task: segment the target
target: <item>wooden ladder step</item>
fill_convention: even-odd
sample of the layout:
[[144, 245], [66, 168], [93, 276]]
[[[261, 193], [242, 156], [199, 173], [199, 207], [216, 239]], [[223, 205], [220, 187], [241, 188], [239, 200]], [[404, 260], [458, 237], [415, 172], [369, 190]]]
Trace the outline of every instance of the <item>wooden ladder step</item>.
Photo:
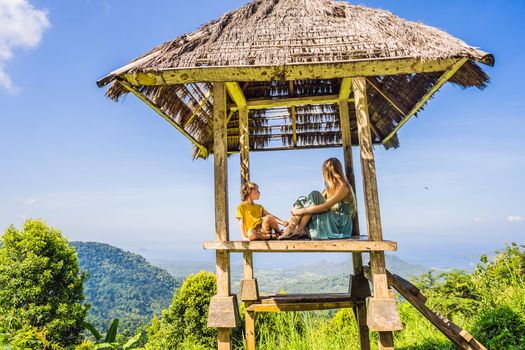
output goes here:
[[364, 302], [353, 299], [348, 293], [320, 293], [318, 294], [284, 294], [262, 295], [258, 301], [252, 302], [246, 307], [246, 311], [257, 312], [271, 312], [294, 311], [300, 311], [319, 310], [343, 308], [348, 308], [352, 307], [358, 303]]

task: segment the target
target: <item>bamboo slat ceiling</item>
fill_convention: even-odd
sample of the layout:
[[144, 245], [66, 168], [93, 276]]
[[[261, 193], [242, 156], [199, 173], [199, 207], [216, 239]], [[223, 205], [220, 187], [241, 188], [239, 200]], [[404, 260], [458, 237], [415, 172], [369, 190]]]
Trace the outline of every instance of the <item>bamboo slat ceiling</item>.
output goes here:
[[[494, 65], [493, 56], [468, 45], [446, 33], [430, 26], [401, 19], [387, 11], [352, 5], [344, 1], [321, 0], [256, 0], [203, 26], [196, 32], [178, 37], [157, 47], [123, 67], [109, 74], [97, 83], [101, 87], [111, 83], [106, 95], [115, 100], [131, 91], [175, 126], [196, 145], [194, 156], [206, 158], [213, 146], [211, 81], [238, 81], [247, 101], [316, 96], [337, 96], [342, 78], [359, 75], [367, 77], [368, 99], [374, 142], [383, 144], [387, 148], [399, 146], [397, 131], [410, 116], [420, 111], [429, 96], [446, 81], [464, 87], [475, 87], [483, 89], [490, 79], [478, 64]], [[280, 149], [290, 147], [308, 148], [338, 146], [342, 142], [337, 104], [333, 102], [293, 107], [296, 118], [296, 141], [294, 145], [292, 126], [292, 107], [249, 110], [250, 142], [252, 150]], [[235, 152], [239, 148], [238, 115], [233, 108], [228, 125], [228, 151]], [[445, 73], [460, 59], [462, 63], [449, 76]], [[355, 125], [353, 104], [350, 100], [351, 125]], [[356, 132], [352, 129], [352, 139], [357, 142]], [[230, 100], [228, 107], [236, 107]]]

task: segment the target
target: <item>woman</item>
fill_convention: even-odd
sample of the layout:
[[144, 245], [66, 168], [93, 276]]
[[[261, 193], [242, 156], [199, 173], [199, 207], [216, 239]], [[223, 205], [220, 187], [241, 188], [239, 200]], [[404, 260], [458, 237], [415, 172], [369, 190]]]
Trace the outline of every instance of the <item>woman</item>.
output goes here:
[[352, 219], [355, 214], [356, 203], [354, 193], [345, 176], [340, 161], [335, 158], [329, 158], [323, 164], [323, 175], [326, 188], [322, 195], [319, 191], [314, 191], [306, 197], [301, 197], [295, 202], [292, 211], [292, 217], [288, 220], [289, 224], [285, 229], [283, 234], [278, 239], [300, 238], [306, 236], [312, 239], [317, 240], [347, 238], [351, 236], [352, 228]]

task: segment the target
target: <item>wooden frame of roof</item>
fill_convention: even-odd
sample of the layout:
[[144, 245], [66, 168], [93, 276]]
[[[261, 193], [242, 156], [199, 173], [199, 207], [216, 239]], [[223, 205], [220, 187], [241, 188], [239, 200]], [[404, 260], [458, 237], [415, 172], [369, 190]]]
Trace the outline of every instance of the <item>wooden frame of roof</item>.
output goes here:
[[[206, 82], [222, 79], [231, 79], [226, 82], [227, 91], [234, 105], [230, 106], [228, 123], [234, 113], [243, 108], [250, 110], [266, 109], [281, 107], [290, 107], [292, 134], [292, 146], [278, 146], [267, 149], [251, 149], [255, 151], [334, 147], [339, 147], [342, 143], [297, 146], [297, 106], [318, 105], [337, 105], [340, 99], [340, 95], [300, 96], [296, 97], [264, 99], [247, 99], [239, 83], [231, 80], [241, 75], [247, 80], [266, 81], [279, 77], [284, 79], [299, 76], [304, 79], [347, 76], [363, 76], [368, 77], [367, 82], [402, 116], [402, 120], [386, 135], [382, 137], [372, 124], [372, 130], [379, 143], [386, 145], [409, 119], [418, 112], [440, 87], [446, 83], [469, 59], [461, 58], [421, 62], [415, 59], [401, 60], [364, 60], [337, 64], [330, 68], [325, 64], [321, 64], [288, 66], [277, 75], [268, 74], [269, 67], [226, 67], [182, 69], [167, 71], [144, 73], [125, 74], [117, 80], [120, 85], [143, 101], [184, 135], [196, 147], [198, 156], [205, 158], [209, 155], [209, 149], [200, 142], [186, 129], [203, 108], [212, 98], [212, 93], [208, 94], [197, 106], [183, 124], [179, 123], [154, 101], [139, 90], [139, 86], [153, 86], [157, 84], [190, 83], [202, 79]], [[382, 90], [372, 77], [388, 73], [405, 73], [411, 71], [423, 73], [444, 72], [436, 83], [408, 112], [387, 92]], [[177, 80], [176, 77], [184, 77], [184, 80]], [[293, 87], [293, 79], [288, 82]], [[352, 98], [348, 98], [348, 102], [352, 102]], [[280, 137], [277, 133], [273, 137]]]
[[418, 73], [439, 72], [444, 71], [456, 62], [458, 58], [451, 58], [431, 60], [423, 60], [416, 58], [405, 57], [393, 59], [371, 59], [332, 63], [294, 64], [281, 67], [277, 66], [237, 66], [215, 67], [200, 67], [165, 69], [160, 70], [130, 73], [121, 73], [123, 69], [115, 71], [97, 82], [99, 87], [105, 86], [113, 76], [121, 77], [133, 85], [138, 86], [172, 85], [196, 82], [255, 82], [280, 80], [287, 81], [311, 79], [327, 79], [351, 77], [360, 77]]

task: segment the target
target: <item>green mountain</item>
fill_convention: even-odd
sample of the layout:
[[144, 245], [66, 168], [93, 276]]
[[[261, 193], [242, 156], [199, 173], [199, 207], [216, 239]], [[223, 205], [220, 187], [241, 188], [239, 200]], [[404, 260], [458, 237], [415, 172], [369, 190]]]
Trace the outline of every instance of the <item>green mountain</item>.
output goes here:
[[[314, 264], [305, 264], [293, 267], [271, 268], [262, 269], [255, 266], [255, 273], [261, 292], [266, 293], [285, 291], [289, 293], [340, 292], [347, 292], [349, 284], [349, 276], [353, 270], [351, 259], [342, 262], [320, 261]], [[201, 270], [215, 272], [215, 266], [214, 261], [157, 260], [151, 260], [153, 264], [161, 267], [179, 278], [183, 278], [188, 275], [196, 273]], [[411, 264], [391, 254], [386, 254], [386, 265], [391, 272], [407, 278], [419, 275], [431, 269], [424, 266]], [[242, 277], [242, 264], [233, 264], [231, 269], [232, 277], [232, 290], [237, 293], [239, 282]], [[368, 263], [365, 253], [365, 264]]]
[[120, 318], [119, 331], [128, 334], [145, 325], [149, 324], [154, 314], [160, 315], [160, 311], [169, 307], [175, 290], [180, 287], [180, 283], [177, 279], [161, 268], [152, 265], [141, 256], [106, 244], [90, 242], [70, 242], [77, 250], [81, 270], [86, 271], [89, 275], [84, 284], [86, 300], [91, 306], [88, 317], [89, 321], [97, 328], [105, 331], [113, 318]]

